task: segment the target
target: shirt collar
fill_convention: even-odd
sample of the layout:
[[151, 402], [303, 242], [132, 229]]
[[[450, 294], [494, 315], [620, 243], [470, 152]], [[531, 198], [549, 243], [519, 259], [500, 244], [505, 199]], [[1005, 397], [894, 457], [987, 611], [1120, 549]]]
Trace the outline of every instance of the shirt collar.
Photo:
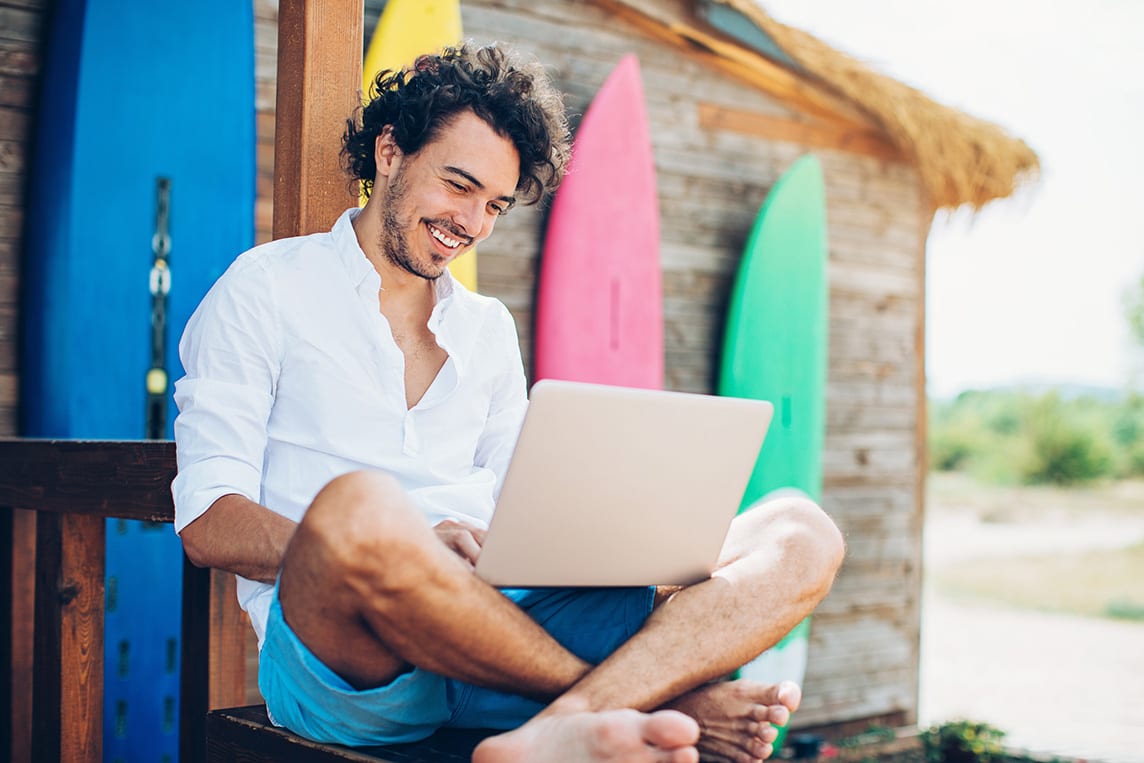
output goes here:
[[361, 212], [361, 208], [349, 208], [338, 219], [331, 230], [335, 250], [352, 284], [356, 288], [367, 278], [372, 274], [376, 276], [376, 270], [370, 262], [361, 248], [352, 223]]
[[449, 301], [464, 289], [447, 268], [438, 279], [434, 280], [435, 296], [437, 308]]
[[[380, 276], [361, 248], [352, 223], [361, 212], [361, 208], [350, 208], [345, 211], [335, 223], [331, 231], [337, 253], [353, 286], [358, 287], [367, 278], [374, 275], [380, 285]], [[457, 294], [467, 292], [447, 269], [434, 283], [436, 307], [433, 314], [437, 313], [444, 303], [448, 302]]]

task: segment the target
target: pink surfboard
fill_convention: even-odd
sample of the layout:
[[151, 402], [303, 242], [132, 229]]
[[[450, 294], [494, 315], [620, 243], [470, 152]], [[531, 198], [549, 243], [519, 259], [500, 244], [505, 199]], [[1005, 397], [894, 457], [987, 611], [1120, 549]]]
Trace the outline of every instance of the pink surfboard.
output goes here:
[[663, 316], [659, 242], [659, 216], [653, 155], [637, 58], [628, 54], [619, 63], [588, 108], [575, 138], [569, 171], [555, 197], [549, 219], [540, 269], [535, 324], [534, 368], [536, 380], [548, 378], [645, 388], [663, 387]]

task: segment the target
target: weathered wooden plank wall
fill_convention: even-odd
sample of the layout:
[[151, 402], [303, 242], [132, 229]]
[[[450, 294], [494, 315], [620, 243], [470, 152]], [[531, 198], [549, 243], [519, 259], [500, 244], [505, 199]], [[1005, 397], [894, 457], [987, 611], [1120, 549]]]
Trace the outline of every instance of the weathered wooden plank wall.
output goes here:
[[18, 389], [17, 324], [20, 261], [23, 245], [24, 199], [31, 153], [32, 123], [40, 66], [40, 50], [47, 0], [0, 0], [0, 435], [16, 434]]
[[[851, 552], [833, 593], [820, 608], [814, 625], [804, 707], [796, 719], [801, 726], [869, 717], [888, 717], [905, 723], [916, 721], [919, 618], [918, 376], [924, 230], [928, 223], [917, 175], [908, 165], [853, 153], [817, 150], [826, 173], [830, 230], [830, 350], [824, 504], [846, 532]], [[709, 68], [613, 19], [591, 3], [560, 0], [464, 0], [465, 35], [482, 42], [502, 40], [532, 52], [551, 69], [572, 114], [581, 114], [619, 57], [630, 51], [639, 55], [646, 88], [660, 192], [665, 302], [666, 382], [672, 390], [713, 391], [726, 302], [741, 248], [761, 202], [779, 175], [807, 149], [801, 145], [701, 126], [700, 104], [711, 104], [771, 117], [800, 117], [764, 94]], [[525, 353], [529, 357], [534, 280], [543, 230], [542, 211], [514, 211], [481, 250], [481, 289], [504, 300], [516, 316]], [[683, 0], [655, 3], [660, 15], [687, 12]], [[381, 4], [367, 2], [367, 16]]]

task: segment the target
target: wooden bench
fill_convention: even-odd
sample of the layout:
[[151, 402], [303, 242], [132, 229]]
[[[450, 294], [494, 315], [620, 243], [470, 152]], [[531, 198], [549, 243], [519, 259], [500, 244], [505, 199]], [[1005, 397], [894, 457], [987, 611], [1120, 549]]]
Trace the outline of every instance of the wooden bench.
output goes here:
[[[0, 739], [13, 741], [13, 761], [102, 763], [104, 622], [105, 520], [115, 518], [170, 523], [174, 520], [170, 484], [176, 470], [173, 442], [95, 442], [0, 439], [0, 679]], [[180, 714], [180, 760], [184, 763], [368, 761], [397, 763], [467, 761], [474, 746], [489, 732], [443, 732], [419, 744], [361, 749], [315, 744], [269, 724], [263, 705], [219, 709], [244, 702], [246, 622], [235, 600], [233, 575], [194, 567], [183, 557]], [[30, 636], [34, 644], [31, 669], [14, 659], [17, 645]], [[27, 628], [28, 593], [34, 601], [31, 629]], [[9, 751], [0, 749], [0, 760], [9, 757]], [[27, 567], [34, 555], [34, 572]]]

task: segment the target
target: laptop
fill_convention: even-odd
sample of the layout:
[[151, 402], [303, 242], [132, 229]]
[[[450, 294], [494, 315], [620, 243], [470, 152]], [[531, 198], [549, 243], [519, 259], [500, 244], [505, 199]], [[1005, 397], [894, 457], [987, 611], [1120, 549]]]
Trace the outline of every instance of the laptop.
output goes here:
[[688, 585], [709, 577], [748, 483], [774, 409], [769, 402], [685, 393], [615, 387], [544, 379], [531, 389], [530, 403], [476, 568], [478, 576], [499, 587], [524, 587]]

